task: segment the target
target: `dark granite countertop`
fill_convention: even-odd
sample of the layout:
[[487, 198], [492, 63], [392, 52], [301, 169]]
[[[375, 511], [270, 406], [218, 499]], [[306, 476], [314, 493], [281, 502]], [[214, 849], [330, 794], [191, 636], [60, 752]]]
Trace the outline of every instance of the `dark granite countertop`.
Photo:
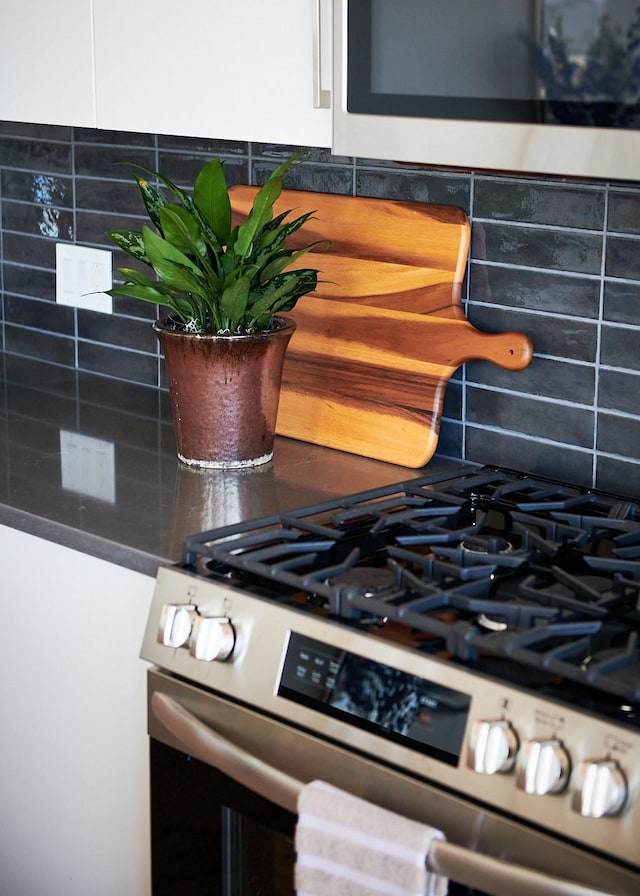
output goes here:
[[153, 576], [159, 564], [178, 562], [185, 535], [375, 487], [458, 466], [460, 462], [436, 456], [425, 469], [413, 470], [285, 438], [277, 437], [273, 461], [256, 468], [234, 472], [192, 470], [177, 460], [167, 395], [157, 391], [10, 355], [0, 355], [2, 376], [0, 456], [3, 470], [0, 488], [0, 522]]

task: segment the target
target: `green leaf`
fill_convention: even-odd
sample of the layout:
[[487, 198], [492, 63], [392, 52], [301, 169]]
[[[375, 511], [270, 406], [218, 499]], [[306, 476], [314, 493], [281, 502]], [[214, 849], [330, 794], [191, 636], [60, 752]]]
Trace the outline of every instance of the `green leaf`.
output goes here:
[[194, 293], [206, 299], [206, 286], [203, 282], [200, 270], [186, 255], [166, 240], [156, 234], [145, 225], [143, 229], [144, 246], [152, 266], [159, 278], [172, 288], [183, 292]]
[[228, 320], [230, 329], [235, 330], [240, 323], [245, 313], [248, 301], [250, 285], [250, 279], [247, 277], [242, 277], [235, 281], [223, 291], [220, 301], [221, 311]]
[[167, 201], [163, 194], [146, 180], [136, 176], [136, 180], [140, 190], [146, 210], [152, 223], [160, 230], [162, 230], [160, 220], [160, 211]]
[[186, 254], [191, 253], [206, 258], [207, 250], [197, 219], [187, 209], [173, 204], [167, 204], [160, 210], [160, 217], [161, 229], [165, 239], [178, 249]]
[[142, 233], [138, 231], [121, 230], [117, 231], [108, 231], [107, 234], [112, 241], [132, 257], [149, 265], [151, 264], [145, 251]]
[[262, 271], [260, 279], [264, 283], [282, 272], [287, 267], [312, 250], [319, 243], [315, 243], [297, 251], [289, 250], [282, 250], [270, 263], [266, 265]]
[[282, 188], [282, 179], [272, 174], [256, 195], [248, 218], [240, 225], [235, 246], [236, 252], [243, 258], [251, 251], [256, 235], [273, 216], [273, 204], [280, 195]]
[[220, 243], [224, 246], [228, 241], [231, 229], [231, 206], [222, 162], [218, 159], [214, 159], [202, 168], [196, 179], [194, 187], [194, 203], [203, 218], [210, 227]]

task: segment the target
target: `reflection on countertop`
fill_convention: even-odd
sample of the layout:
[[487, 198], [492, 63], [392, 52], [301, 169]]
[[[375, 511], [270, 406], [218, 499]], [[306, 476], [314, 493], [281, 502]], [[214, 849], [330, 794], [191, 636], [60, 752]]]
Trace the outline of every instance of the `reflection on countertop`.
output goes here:
[[459, 461], [435, 457], [425, 469], [413, 470], [289, 439], [277, 437], [273, 461], [257, 468], [237, 471], [202, 471], [189, 468], [177, 461], [167, 394], [155, 390], [11, 355], [0, 355], [2, 393], [0, 404], [2, 475], [0, 481], [0, 522], [152, 575], [159, 564], [179, 561], [184, 535], [416, 477], [427, 472], [454, 467]]

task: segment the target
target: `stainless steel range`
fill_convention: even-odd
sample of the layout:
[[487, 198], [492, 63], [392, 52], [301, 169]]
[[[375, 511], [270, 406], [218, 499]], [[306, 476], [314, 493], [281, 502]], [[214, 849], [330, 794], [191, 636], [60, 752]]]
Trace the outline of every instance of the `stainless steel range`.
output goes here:
[[296, 782], [321, 778], [386, 807], [442, 828], [449, 842], [436, 858], [442, 872], [476, 892], [587, 894], [592, 890], [627, 896], [640, 892], [640, 661], [637, 642], [640, 625], [640, 504], [502, 469], [469, 467], [456, 472], [424, 477], [186, 538], [182, 566], [160, 570], [141, 655], [150, 663], [150, 732], [153, 738], [212, 763], [273, 802], [294, 810]]

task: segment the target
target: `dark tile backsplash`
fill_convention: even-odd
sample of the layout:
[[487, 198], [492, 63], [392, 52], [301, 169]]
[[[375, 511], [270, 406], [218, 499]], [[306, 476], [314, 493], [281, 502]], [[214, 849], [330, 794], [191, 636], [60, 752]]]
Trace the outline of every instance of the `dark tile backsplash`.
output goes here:
[[[285, 183], [293, 189], [455, 205], [464, 208], [472, 221], [472, 246], [464, 293], [467, 314], [473, 325], [489, 333], [515, 329], [529, 333], [536, 353], [530, 367], [515, 374], [483, 361], [471, 361], [458, 371], [447, 387], [439, 446], [441, 453], [485, 463], [494, 463], [640, 496], [640, 184], [579, 181], [460, 170], [446, 170], [332, 156], [326, 149], [311, 149]], [[163, 170], [179, 184], [190, 185], [199, 167], [214, 154], [224, 157], [229, 183], [258, 183], [294, 149], [289, 146], [104, 131], [0, 122], [0, 234], [1, 344], [6, 352], [147, 386], [151, 394], [164, 386], [164, 370], [150, 323], [156, 316], [154, 307], [116, 298], [112, 317], [55, 304], [55, 243], [62, 240], [113, 250], [105, 230], [139, 225], [145, 214], [128, 169], [117, 163], [130, 161]], [[114, 267], [128, 263], [124, 255], [114, 250]]]

